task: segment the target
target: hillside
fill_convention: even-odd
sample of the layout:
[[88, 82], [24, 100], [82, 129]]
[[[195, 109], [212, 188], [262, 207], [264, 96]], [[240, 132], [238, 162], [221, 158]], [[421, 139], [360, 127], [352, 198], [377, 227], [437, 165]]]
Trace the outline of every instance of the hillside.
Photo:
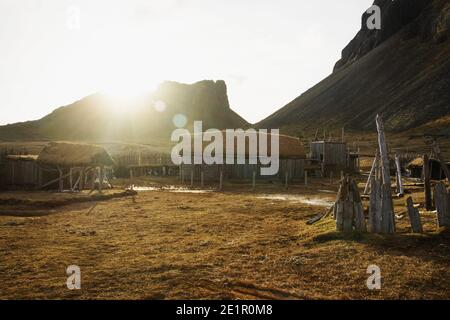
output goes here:
[[449, 39], [450, 21], [450, 3], [446, 0], [398, 0], [393, 2], [389, 0], [378, 0], [374, 2], [381, 7], [382, 17], [382, 30], [368, 30], [365, 23], [367, 15], [363, 14], [361, 30], [342, 52], [342, 59], [337, 62], [331, 75], [269, 117], [257, 124], [259, 127], [274, 128], [285, 128], [287, 132], [314, 131], [318, 128], [336, 129], [344, 126], [350, 130], [361, 131], [373, 130], [375, 126], [374, 120], [377, 113], [383, 115], [388, 130], [399, 132], [433, 122], [450, 114], [450, 43]]
[[194, 120], [203, 120], [204, 128], [216, 128], [221, 129], [248, 126], [247, 122], [230, 109], [227, 93], [227, 88], [224, 81], [202, 81], [192, 84], [184, 84], [173, 82], [165, 82], [154, 92], [131, 101], [118, 99], [99, 93], [88, 96], [70, 105], [59, 108], [40, 120], [14, 124], [0, 127], [0, 140], [5, 141], [61, 140], [78, 141], [91, 141], [100, 142], [115, 141], [149, 143], [156, 141], [169, 141], [171, 132], [176, 128], [172, 120], [176, 114], [183, 114], [188, 120], [186, 127], [191, 127]]

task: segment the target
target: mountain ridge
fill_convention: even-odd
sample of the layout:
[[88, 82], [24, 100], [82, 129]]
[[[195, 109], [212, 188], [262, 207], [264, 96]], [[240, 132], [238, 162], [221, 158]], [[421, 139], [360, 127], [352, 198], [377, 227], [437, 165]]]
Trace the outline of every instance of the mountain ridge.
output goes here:
[[[450, 74], [450, 44], [448, 39], [450, 16], [450, 6], [446, 0], [434, 0], [423, 6], [423, 0], [398, 1], [397, 5], [406, 10], [409, 5], [420, 7], [420, 13], [413, 18], [404, 20], [406, 24], [387, 38], [377, 43], [366, 53], [361, 49], [366, 42], [361, 37], [361, 30], [343, 51], [342, 59], [337, 62], [332, 74], [273, 114], [257, 124], [258, 127], [275, 128], [289, 128], [288, 131], [314, 131], [319, 128], [334, 129], [345, 126], [351, 130], [360, 131], [374, 130], [376, 114], [381, 114], [385, 119], [386, 129], [401, 132], [440, 118], [450, 114], [450, 86], [448, 74]], [[394, 19], [395, 15], [389, 14], [389, 10], [382, 15], [382, 26], [386, 19]], [[378, 31], [374, 30], [369, 36], [375, 38]], [[375, 1], [382, 5], [386, 1]], [[404, 12], [395, 7], [397, 12]]]

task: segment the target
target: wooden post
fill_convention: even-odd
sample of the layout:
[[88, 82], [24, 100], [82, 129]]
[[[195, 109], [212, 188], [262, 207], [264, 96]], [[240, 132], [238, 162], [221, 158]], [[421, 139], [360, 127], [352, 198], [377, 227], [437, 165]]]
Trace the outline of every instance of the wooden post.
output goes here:
[[304, 172], [305, 186], [306, 188], [308, 185], [308, 172], [306, 169]]
[[345, 129], [346, 128], [342, 127], [341, 136], [341, 142], [344, 143], [345, 141]]
[[73, 192], [73, 171], [71, 167], [69, 170], [69, 179], [70, 191]]
[[402, 179], [401, 168], [400, 163], [400, 159], [398, 155], [396, 153], [395, 158], [396, 167], [397, 185], [397, 193], [401, 196], [405, 195], [404, 194], [404, 191]]
[[133, 169], [131, 168], [129, 169], [130, 175], [130, 187], [132, 191], [134, 188], [134, 176]]
[[410, 221], [413, 233], [423, 233], [423, 229], [422, 224], [420, 218], [419, 210], [418, 209], [414, 207], [414, 203], [413, 202], [412, 197], [408, 197], [407, 202], [407, 208]]
[[99, 171], [99, 192], [102, 193], [103, 191], [104, 172], [104, 166], [100, 166]]
[[220, 171], [219, 176], [220, 174], [219, 181], [219, 191], [222, 191], [223, 189], [223, 168], [221, 164], [220, 169]]
[[358, 188], [357, 183], [353, 180], [351, 180], [350, 185], [352, 193], [353, 199], [353, 205], [354, 205], [353, 209], [355, 228], [355, 230], [361, 232], [365, 232], [367, 231], [367, 227], [365, 219], [364, 210], [362, 203], [362, 201]]
[[430, 211], [431, 209], [432, 211], [432, 206], [431, 185], [431, 180], [429, 166], [429, 159], [428, 155], [425, 154], [423, 157], [423, 165], [424, 183], [425, 203], [426, 210]]
[[438, 183], [435, 187], [435, 201], [437, 213], [437, 224], [438, 228], [445, 226], [450, 227], [450, 196], [448, 191], [443, 183]]
[[253, 171], [252, 182], [252, 190], [254, 191], [256, 187], [256, 171]]
[[204, 175], [203, 164], [201, 167], [201, 188], [205, 187], [204, 186]]
[[42, 170], [39, 166], [38, 168], [38, 189], [40, 189], [42, 185]]
[[194, 185], [194, 175], [195, 165], [193, 164], [191, 165], [190, 178], [190, 186], [193, 187]]
[[449, 183], [450, 183], [450, 171], [447, 166], [445, 161], [444, 161], [439, 147], [436, 141], [434, 141], [433, 144], [433, 148], [434, 152], [440, 163], [442, 169]]
[[381, 191], [382, 225], [382, 233], [395, 233], [395, 224], [393, 204], [391, 185], [390, 174], [390, 166], [389, 162], [388, 149], [385, 135], [384, 124], [380, 116], [378, 114], [376, 120], [378, 135], [378, 140], [379, 144], [380, 156], [382, 167], [382, 186]]
[[287, 170], [285, 173], [285, 188], [287, 191], [289, 186], [288, 185], [289, 174]]
[[64, 188], [63, 181], [63, 172], [61, 168], [59, 167], [58, 166], [59, 176], [59, 192], [62, 192]]
[[92, 193], [95, 189], [95, 182], [97, 174], [98, 174], [97, 167], [94, 167], [92, 171], [91, 189], [91, 191]]
[[330, 184], [332, 184], [333, 180], [333, 170], [331, 170], [330, 173]]
[[83, 167], [82, 169], [81, 167], [80, 176], [80, 181], [79, 190], [82, 191], [84, 190], [85, 180], [85, 169], [87, 169]]
[[377, 233], [381, 232], [381, 224], [382, 220], [381, 207], [381, 184], [379, 179], [375, 178], [371, 180], [371, 188], [369, 208], [369, 231], [373, 233]]

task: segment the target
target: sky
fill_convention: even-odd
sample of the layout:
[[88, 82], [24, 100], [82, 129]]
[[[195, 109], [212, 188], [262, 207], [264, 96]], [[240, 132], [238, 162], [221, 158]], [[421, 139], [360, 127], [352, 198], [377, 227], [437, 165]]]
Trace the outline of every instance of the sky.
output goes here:
[[370, 7], [373, 0], [108, 0], [0, 0], [0, 124], [39, 119], [58, 107], [69, 104], [95, 92], [127, 97], [155, 89], [160, 82], [167, 80], [189, 83], [205, 80], [226, 80], [231, 107], [249, 122], [254, 123], [270, 115], [330, 74], [343, 49], [360, 29], [362, 13]]

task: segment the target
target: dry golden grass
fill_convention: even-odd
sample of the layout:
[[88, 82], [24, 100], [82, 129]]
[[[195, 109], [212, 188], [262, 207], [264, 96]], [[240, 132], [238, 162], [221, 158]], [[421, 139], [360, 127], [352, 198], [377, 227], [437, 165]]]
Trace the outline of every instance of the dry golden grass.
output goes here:
[[[305, 222], [325, 208], [293, 202], [259, 199], [263, 193], [286, 193], [279, 185], [261, 185], [255, 193], [249, 191], [249, 186], [242, 185], [221, 193], [192, 194], [163, 191], [140, 192], [137, 197], [119, 198], [101, 202], [72, 204], [58, 208], [55, 214], [36, 217], [22, 217], [0, 216], [0, 259], [1, 299], [238, 299], [405, 299], [424, 299], [450, 298], [450, 235], [435, 232], [434, 216], [430, 213], [423, 214], [426, 235], [410, 235], [407, 217], [398, 222], [398, 234], [394, 236], [363, 234], [339, 234], [334, 231], [334, 221], [329, 218], [309, 227]], [[310, 187], [292, 187], [288, 193], [333, 201], [337, 187], [337, 182], [315, 180]], [[382, 291], [371, 291], [366, 288], [367, 267], [372, 264], [380, 265], [383, 278]], [[72, 292], [66, 288], [66, 267], [74, 264], [81, 267], [82, 290]], [[404, 211], [404, 199], [396, 199], [396, 212]], [[421, 196], [415, 192], [414, 199], [419, 202]]]

